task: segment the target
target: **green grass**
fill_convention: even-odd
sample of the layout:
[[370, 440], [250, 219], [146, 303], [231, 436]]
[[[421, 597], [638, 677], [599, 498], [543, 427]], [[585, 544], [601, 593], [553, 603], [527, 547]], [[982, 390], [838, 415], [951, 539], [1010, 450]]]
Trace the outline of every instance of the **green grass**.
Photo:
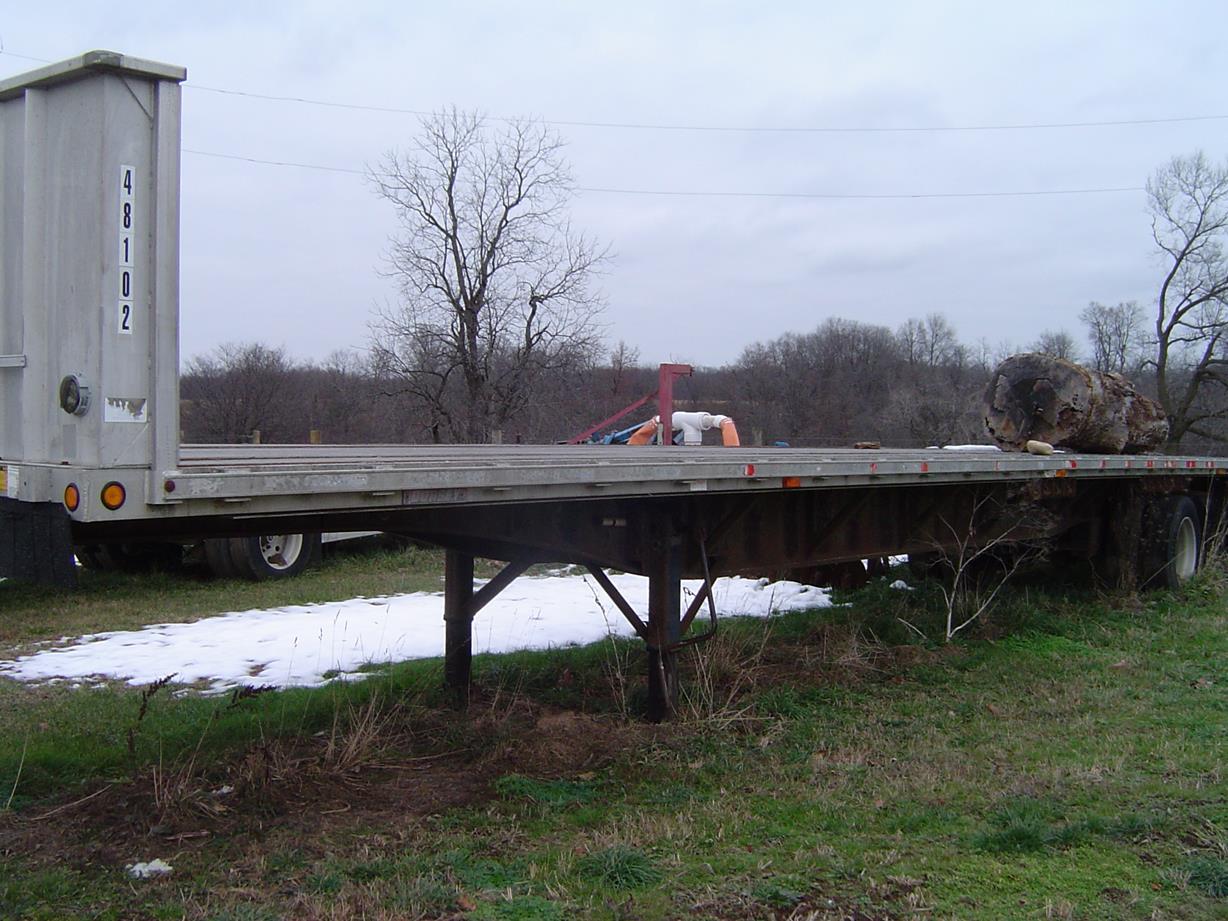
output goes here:
[[639, 889], [662, 880], [662, 872], [652, 857], [642, 851], [624, 844], [619, 844], [588, 853], [575, 864], [577, 873], [599, 885], [615, 889]]
[[[635, 706], [643, 655], [630, 643], [478, 659], [479, 697], [467, 719], [439, 711], [437, 662], [376, 669], [367, 682], [320, 690], [271, 693], [229, 702], [156, 693], [138, 724], [138, 691], [2, 688], [16, 718], [0, 722], [0, 799], [6, 798], [26, 747], [16, 801], [27, 818], [55, 807], [57, 790], [87, 789], [193, 752], [206, 772], [271, 737], [321, 739], [336, 731], [337, 714], [357, 726], [368, 702], [396, 716], [399, 743], [468, 751], [452, 782], [487, 770], [486, 790], [465, 804], [406, 818], [394, 807], [305, 837], [270, 814], [178, 853], [172, 879], [132, 885], [113, 864], [57, 861], [0, 850], [0, 917], [399, 918], [545, 919], [842, 917], [1205, 919], [1228, 916], [1228, 780], [1222, 770], [1228, 746], [1228, 619], [1220, 590], [1208, 578], [1184, 594], [1113, 600], [1022, 582], [973, 635], [949, 647], [891, 626], [903, 618], [931, 636], [942, 620], [931, 589], [897, 593], [879, 585], [844, 597], [852, 606], [758, 622], [729, 621], [713, 643], [688, 652], [684, 664], [692, 704], [679, 724], [654, 730], [621, 719], [625, 699]], [[592, 735], [626, 731], [616, 750], [592, 763], [569, 753], [589, 738], [565, 736], [551, 749], [546, 718], [583, 711]], [[416, 752], [380, 750], [381, 764]], [[135, 755], [125, 740], [135, 723]]]

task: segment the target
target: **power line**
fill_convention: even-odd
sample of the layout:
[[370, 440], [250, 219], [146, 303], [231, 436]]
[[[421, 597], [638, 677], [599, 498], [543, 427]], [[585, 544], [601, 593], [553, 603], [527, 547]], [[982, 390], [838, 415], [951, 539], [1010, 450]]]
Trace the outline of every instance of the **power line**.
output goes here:
[[[1131, 193], [1143, 192], [1142, 187], [1095, 187], [1033, 190], [932, 192], [902, 193], [821, 193], [725, 190], [664, 190], [576, 186], [575, 191], [583, 193], [640, 196], [749, 198], [820, 200], [882, 200], [992, 198]], [[265, 159], [205, 150], [184, 148], [183, 152], [196, 155], [270, 166], [323, 171], [355, 175], [366, 175], [365, 170], [299, 162]]]
[[254, 164], [349, 174], [358, 175], [366, 175], [365, 171], [357, 169], [288, 161], [264, 159], [234, 154], [186, 148], [182, 148], [181, 152], [201, 156], [238, 161]]
[[[1162, 125], [1228, 120], [1228, 113], [1127, 119], [955, 125], [889, 126], [854, 125], [770, 126], [601, 121], [591, 120], [542, 119], [542, 123], [554, 126], [625, 130], [682, 132], [808, 134], [1005, 132], [1031, 130], [1055, 130]], [[266, 101], [285, 102], [319, 107], [402, 115], [430, 116], [430, 110], [350, 102], [331, 101], [299, 96], [271, 94], [197, 84], [189, 81], [184, 84], [187, 88], [218, 94]], [[53, 63], [47, 59], [6, 51], [0, 45], [0, 55], [43, 63]], [[508, 116], [488, 116], [496, 121], [514, 122], [520, 119]]]
[[54, 62], [47, 59], [27, 55], [19, 54], [5, 50], [0, 46], [0, 55], [22, 59], [40, 63], [49, 64]]
[[[873, 133], [923, 133], [992, 132], [1138, 126], [1228, 120], [1228, 114], [1058, 122], [907, 126], [765, 126], [598, 121], [588, 120], [540, 119], [542, 123], [554, 126], [625, 130], [688, 132], [806, 134]], [[188, 83], [188, 88], [219, 94], [269, 101], [286, 102], [322, 107], [405, 115], [426, 116], [433, 113], [426, 110], [359, 103], [331, 101], [297, 96], [268, 94]], [[520, 119], [507, 116], [488, 116], [496, 121], [514, 122]]]
[[[266, 101], [287, 102], [322, 107], [376, 112], [390, 114], [405, 114], [419, 116], [431, 115], [430, 111], [366, 104], [328, 101], [295, 96], [266, 94], [246, 91], [207, 86], [186, 81], [185, 86], [191, 89], [226, 95]], [[504, 118], [499, 120], [511, 121], [515, 119]]]
[[1144, 191], [1141, 187], [1116, 187], [993, 191], [896, 193], [821, 193], [719, 190], [653, 190], [591, 187], [577, 187], [576, 191], [592, 193], [652, 196], [710, 197], [801, 199], [834, 200], [892, 200], [1026, 197], [1101, 194]]

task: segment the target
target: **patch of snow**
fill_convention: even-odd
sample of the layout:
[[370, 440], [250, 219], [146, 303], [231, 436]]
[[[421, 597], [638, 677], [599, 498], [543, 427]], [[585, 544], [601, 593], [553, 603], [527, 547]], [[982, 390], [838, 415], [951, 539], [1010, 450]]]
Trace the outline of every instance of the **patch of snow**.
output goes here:
[[[959, 452], [984, 452], [1001, 453], [1001, 448], [995, 445], [964, 444], [966, 445], [950, 445], [942, 446], [941, 450]], [[930, 450], [939, 448], [936, 446], [930, 446]]]
[[889, 588], [896, 590], [904, 590], [911, 591], [912, 587], [903, 580], [896, 580], [890, 584]]
[[129, 876], [135, 879], [145, 879], [168, 875], [172, 872], [173, 867], [160, 859], [147, 862], [140, 862], [128, 865], [125, 869]]
[[[206, 684], [211, 692], [223, 692], [239, 685], [318, 686], [329, 680], [362, 680], [364, 665], [440, 656], [444, 647], [443, 593], [419, 593], [222, 614], [191, 623], [153, 625], [139, 630], [93, 634], [1, 664], [0, 676], [26, 681], [82, 681], [106, 677], [141, 686], [173, 673], [176, 684]], [[591, 577], [580, 575], [552, 575], [517, 579], [477, 614], [473, 629], [474, 653], [548, 648], [589, 643], [611, 635], [634, 636], [634, 630]], [[734, 577], [717, 579], [713, 587], [718, 614], [764, 617], [777, 613], [831, 606], [829, 590], [792, 582]], [[646, 618], [648, 581], [645, 577], [618, 573], [609, 578], [637, 612]], [[703, 583], [697, 579], [682, 582], [684, 608]]]

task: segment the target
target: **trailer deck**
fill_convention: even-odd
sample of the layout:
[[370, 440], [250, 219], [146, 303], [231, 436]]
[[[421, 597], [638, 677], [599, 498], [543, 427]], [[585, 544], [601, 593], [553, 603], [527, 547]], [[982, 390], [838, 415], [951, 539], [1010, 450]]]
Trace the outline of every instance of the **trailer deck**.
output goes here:
[[757, 492], [786, 488], [827, 489], [860, 485], [896, 486], [930, 483], [991, 483], [1065, 477], [1085, 479], [1165, 475], [1186, 472], [1228, 472], [1228, 459], [1193, 456], [1110, 456], [1058, 453], [1048, 456], [1007, 453], [998, 450], [786, 448], [543, 446], [273, 446], [187, 445], [181, 449], [179, 470], [165, 475], [176, 485], [164, 500], [198, 509], [201, 502], [254, 502], [300, 495], [316, 510], [372, 500], [384, 507], [483, 504], [621, 496], [666, 496], [708, 491]]
[[[1189, 475], [1222, 475], [1228, 471], [1228, 458], [1193, 456], [1116, 456], [1058, 453], [1046, 456], [1001, 452], [993, 448], [864, 450], [831, 448], [612, 447], [589, 445], [444, 446], [424, 445], [184, 445], [176, 468], [153, 473], [147, 468], [94, 468], [63, 464], [30, 464], [1, 467], [10, 498], [61, 496], [71, 485], [80, 495], [80, 505], [70, 513], [76, 529], [88, 533], [93, 526], [132, 521], [174, 521], [221, 516], [234, 517], [332, 516], [429, 508], [719, 493], [764, 493], [782, 490], [825, 490], [865, 486], [896, 487], [959, 483], [992, 485], [1061, 478], [1093, 480]], [[113, 481], [123, 485], [127, 499], [118, 509], [105, 507], [100, 490]]]

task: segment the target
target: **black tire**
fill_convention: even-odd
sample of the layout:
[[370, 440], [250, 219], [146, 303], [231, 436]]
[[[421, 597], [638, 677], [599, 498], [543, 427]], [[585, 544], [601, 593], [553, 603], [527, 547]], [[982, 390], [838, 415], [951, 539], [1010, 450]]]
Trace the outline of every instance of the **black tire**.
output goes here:
[[228, 579], [238, 578], [239, 574], [233, 562], [230, 549], [230, 538], [206, 538], [204, 542], [204, 553], [206, 565], [213, 576], [217, 578]]
[[103, 544], [88, 544], [86, 545], [77, 545], [74, 549], [75, 556], [80, 564], [87, 569], [103, 571], [113, 569], [114, 565], [110, 555]]
[[86, 568], [103, 571], [118, 571], [126, 573], [169, 572], [182, 568], [184, 550], [180, 544], [151, 541], [111, 542], [76, 546], [75, 551], [78, 561]]
[[229, 552], [234, 569], [239, 577], [256, 581], [290, 578], [297, 575], [316, 563], [321, 557], [321, 537], [319, 533], [288, 533], [236, 538], [229, 539]]
[[1169, 495], [1155, 498], [1149, 502], [1144, 512], [1142, 527], [1139, 580], [1145, 588], [1179, 589], [1194, 576], [1202, 562], [1202, 516], [1198, 507], [1188, 495]]

